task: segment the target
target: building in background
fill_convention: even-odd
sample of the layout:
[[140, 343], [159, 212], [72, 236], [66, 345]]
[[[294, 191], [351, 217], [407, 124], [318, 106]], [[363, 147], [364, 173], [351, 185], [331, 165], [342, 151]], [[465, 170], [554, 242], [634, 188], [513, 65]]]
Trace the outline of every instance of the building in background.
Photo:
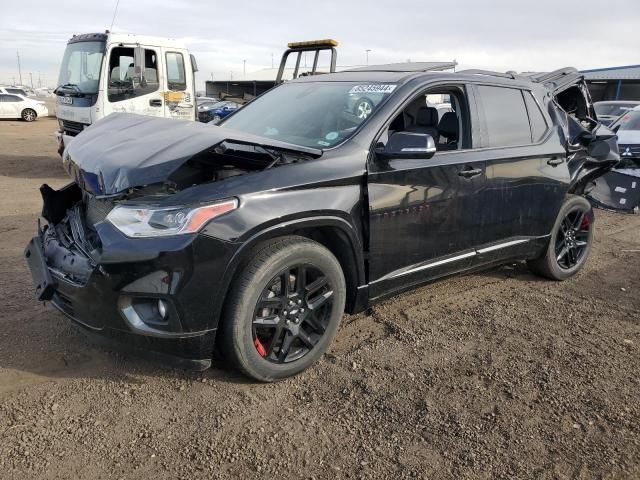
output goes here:
[[611, 67], [587, 70], [583, 70], [588, 87], [593, 101], [616, 100], [640, 100], [640, 65], [629, 65], [627, 66]]

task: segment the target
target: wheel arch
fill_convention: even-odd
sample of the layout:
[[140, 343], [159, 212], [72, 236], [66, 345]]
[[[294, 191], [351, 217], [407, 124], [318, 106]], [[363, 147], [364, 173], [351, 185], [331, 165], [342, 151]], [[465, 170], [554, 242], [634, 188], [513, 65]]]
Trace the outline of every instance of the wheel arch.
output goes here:
[[356, 230], [349, 222], [342, 218], [334, 216], [317, 217], [305, 218], [284, 222], [264, 228], [247, 239], [235, 253], [223, 275], [222, 286], [223, 290], [220, 294], [220, 300], [215, 312], [219, 323], [222, 319], [222, 312], [231, 286], [239, 270], [253, 257], [253, 253], [266, 242], [284, 236], [298, 236], [314, 240], [328, 249], [338, 260], [345, 276], [345, 281], [347, 288], [347, 302], [344, 310], [348, 313], [355, 313], [366, 309], [367, 297], [364, 259], [362, 243]]

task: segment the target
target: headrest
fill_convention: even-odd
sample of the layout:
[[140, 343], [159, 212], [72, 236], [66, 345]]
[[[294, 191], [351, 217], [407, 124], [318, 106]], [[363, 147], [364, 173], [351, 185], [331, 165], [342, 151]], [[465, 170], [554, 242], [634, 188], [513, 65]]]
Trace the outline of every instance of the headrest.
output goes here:
[[446, 112], [442, 117], [438, 125], [438, 129], [440, 133], [444, 136], [448, 138], [452, 136], [457, 136], [459, 132], [459, 125], [457, 116], [455, 112]]
[[427, 106], [423, 106], [418, 109], [416, 116], [416, 124], [422, 126], [435, 126], [438, 121], [438, 112], [436, 108]]

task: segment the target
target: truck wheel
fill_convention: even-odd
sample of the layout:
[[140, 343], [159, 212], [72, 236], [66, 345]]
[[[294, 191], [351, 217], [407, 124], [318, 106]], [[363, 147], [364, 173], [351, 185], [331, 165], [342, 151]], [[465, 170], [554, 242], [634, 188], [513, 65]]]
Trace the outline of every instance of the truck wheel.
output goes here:
[[594, 217], [592, 207], [586, 199], [580, 196], [570, 195], [561, 208], [553, 229], [548, 245], [544, 253], [540, 258], [528, 261], [529, 268], [536, 274], [555, 280], [564, 280], [574, 275], [584, 266], [593, 242]]
[[354, 114], [359, 118], [364, 120], [370, 115], [373, 110], [373, 103], [367, 98], [361, 98], [354, 104]]
[[37, 116], [36, 112], [32, 109], [28, 108], [23, 110], [21, 116], [24, 121], [29, 122], [36, 120]]
[[318, 360], [332, 342], [344, 311], [346, 292], [344, 276], [339, 263], [333, 254], [323, 246], [307, 238], [290, 236], [272, 240], [259, 248], [231, 285], [218, 338], [219, 345], [226, 359], [245, 374], [259, 381], [268, 382], [292, 376], [304, 370]]

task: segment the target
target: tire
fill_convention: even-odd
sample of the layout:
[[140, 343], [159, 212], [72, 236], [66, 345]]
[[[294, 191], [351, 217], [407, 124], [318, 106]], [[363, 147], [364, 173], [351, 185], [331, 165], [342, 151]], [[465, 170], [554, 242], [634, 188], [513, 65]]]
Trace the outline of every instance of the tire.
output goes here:
[[364, 97], [357, 100], [354, 106], [353, 112], [355, 116], [364, 120], [372, 113], [374, 106], [372, 102], [368, 98]]
[[37, 114], [33, 109], [27, 108], [22, 111], [21, 116], [22, 119], [27, 122], [31, 122], [35, 121], [37, 117]]
[[262, 382], [271, 382], [300, 373], [318, 360], [331, 344], [340, 323], [344, 310], [346, 295], [345, 279], [339, 262], [330, 251], [318, 243], [303, 237], [288, 236], [269, 241], [255, 250], [247, 264], [242, 267], [230, 287], [218, 336], [218, 346], [227, 360], [246, 375]]
[[538, 275], [554, 280], [560, 281], [571, 277], [577, 273], [585, 264], [593, 242], [594, 226], [594, 216], [591, 204], [583, 196], [569, 195], [561, 208], [553, 228], [548, 245], [540, 258], [527, 261], [529, 268]]

